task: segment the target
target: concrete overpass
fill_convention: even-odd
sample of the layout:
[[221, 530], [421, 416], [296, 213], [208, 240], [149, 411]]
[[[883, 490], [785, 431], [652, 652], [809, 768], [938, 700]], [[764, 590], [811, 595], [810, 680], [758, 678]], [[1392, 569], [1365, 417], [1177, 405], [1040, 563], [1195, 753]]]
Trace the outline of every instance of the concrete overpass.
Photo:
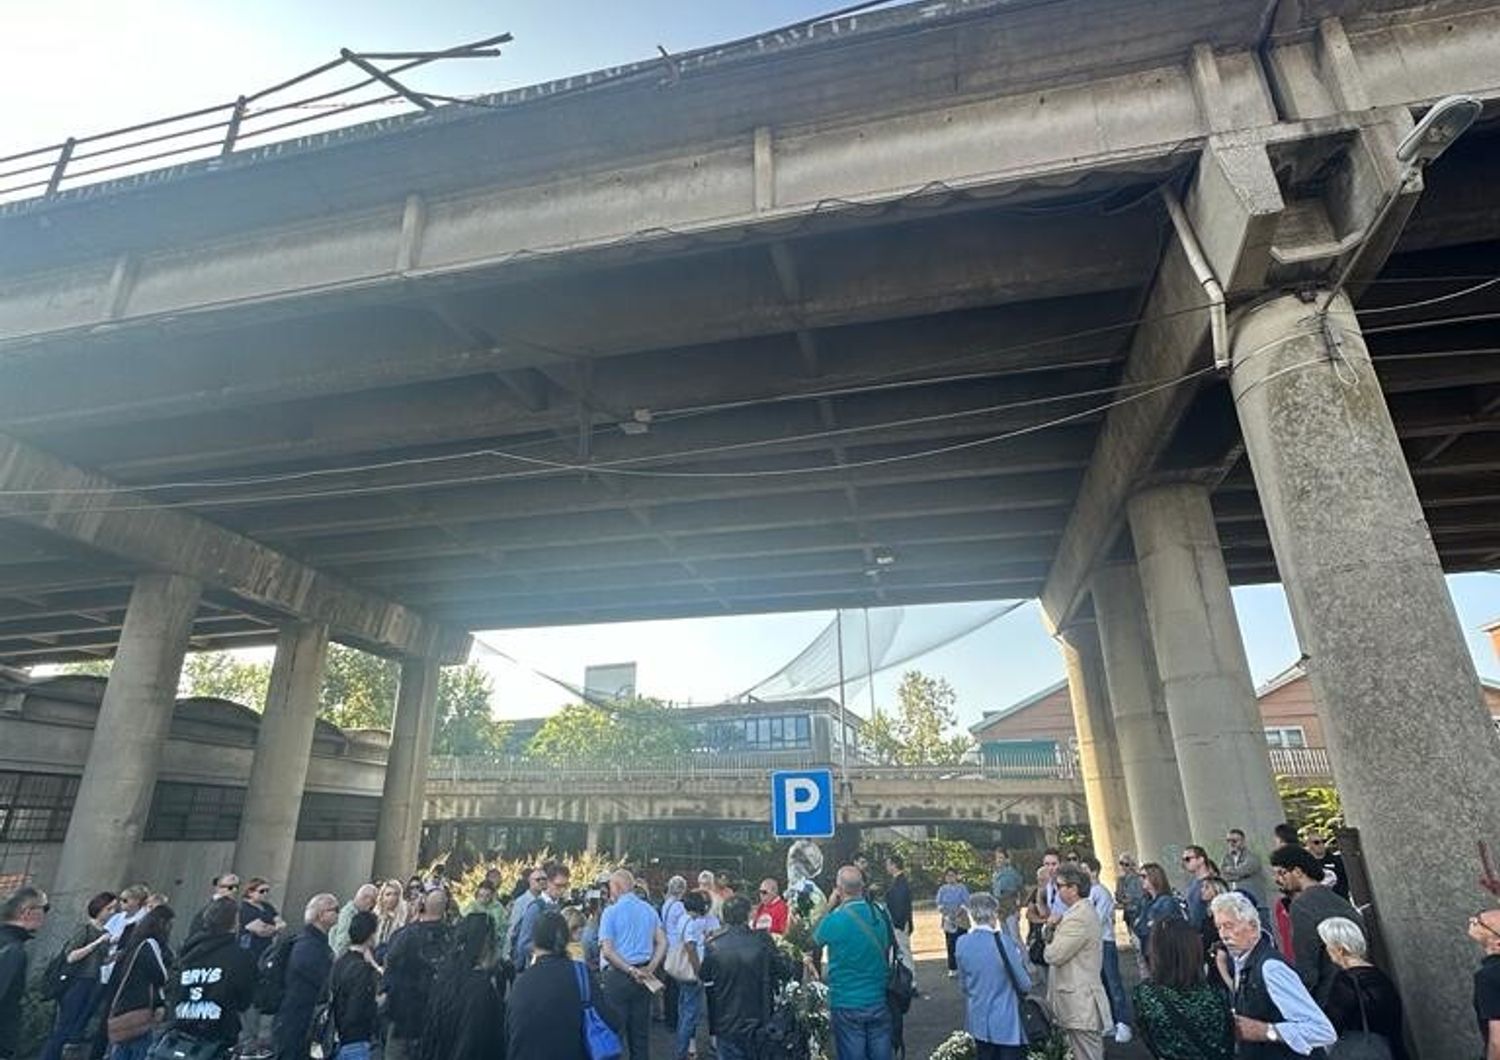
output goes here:
[[[764, 765], [738, 765], [732, 762], [652, 767], [644, 763], [564, 769], [542, 767], [492, 766], [461, 759], [434, 759], [429, 770], [423, 816], [427, 826], [491, 822], [573, 823], [585, 825], [588, 850], [600, 849], [605, 828], [629, 824], [706, 821], [766, 823], [771, 819], [769, 769]], [[892, 767], [859, 764], [837, 772], [840, 828], [969, 822], [1032, 827], [1054, 842], [1061, 826], [1087, 821], [1082, 785], [1070, 763], [1042, 776], [1041, 771], [990, 766]]]
[[[414, 851], [438, 665], [462, 657], [466, 630], [486, 627], [1038, 595], [1060, 636], [1073, 687], [1092, 829], [1101, 852], [1215, 839], [1231, 823], [1262, 836], [1278, 814], [1228, 586], [1283, 580], [1326, 719], [1335, 774], [1366, 850], [1396, 972], [1430, 1057], [1467, 1056], [1465, 1001], [1452, 973], [1471, 957], [1459, 933], [1429, 930], [1471, 912], [1478, 864], [1453, 866], [1452, 826], [1500, 836], [1500, 753], [1440, 574], [1489, 567], [1500, 555], [1500, 362], [1493, 357], [1500, 216], [1494, 189], [1500, 6], [1491, 0], [948, 1], [817, 23], [764, 38], [152, 173], [6, 205], [0, 221], [0, 664], [117, 655], [56, 890], [67, 908], [133, 844], [184, 649], [278, 641], [278, 669], [247, 804], [242, 847], [281, 879], [312, 731], [311, 694], [328, 636], [406, 659], [377, 863], [397, 871]], [[1487, 116], [1417, 182], [1404, 183], [1392, 149], [1435, 98], [1456, 91], [1486, 100]]]

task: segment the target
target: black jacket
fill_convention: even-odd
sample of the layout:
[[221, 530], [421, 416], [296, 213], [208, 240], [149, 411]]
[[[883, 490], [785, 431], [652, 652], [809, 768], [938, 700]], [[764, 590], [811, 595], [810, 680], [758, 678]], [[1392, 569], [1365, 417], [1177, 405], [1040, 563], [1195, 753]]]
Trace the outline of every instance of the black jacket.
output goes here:
[[743, 925], [732, 925], [709, 941], [700, 977], [708, 990], [710, 1032], [714, 1034], [743, 1039], [752, 1035], [770, 1020], [777, 975], [777, 953], [774, 944], [766, 933], [752, 930]]
[[904, 872], [895, 877], [890, 886], [886, 898], [886, 906], [891, 916], [893, 928], [910, 933], [913, 929], [912, 908], [912, 901], [909, 881]]
[[107, 1004], [106, 1015], [115, 1015], [149, 1007], [156, 1008], [165, 1006], [165, 990], [169, 977], [168, 970], [173, 962], [170, 950], [150, 938], [144, 938], [116, 961], [107, 990]]
[[1305, 888], [1293, 898], [1289, 908], [1294, 949], [1293, 966], [1315, 1002], [1321, 1007], [1325, 1006], [1337, 968], [1330, 959], [1317, 930], [1322, 921], [1335, 917], [1344, 917], [1363, 927], [1362, 917], [1349, 903], [1330, 888], [1319, 885]]
[[28, 961], [25, 945], [32, 937], [32, 933], [16, 925], [0, 925], [0, 1058], [10, 1058], [16, 1054], [19, 1044], [22, 998], [26, 988]]
[[449, 950], [449, 930], [441, 921], [417, 921], [402, 928], [393, 937], [386, 958], [385, 984], [392, 1036], [405, 1039], [419, 1039], [423, 1032], [432, 983]]
[[[582, 965], [565, 956], [543, 954], [524, 974], [517, 977], [507, 1003], [507, 1060], [589, 1060], [582, 1031], [582, 1002], [575, 970]], [[605, 996], [597, 974], [588, 970], [590, 1000], [600, 1016], [618, 1032], [623, 1028], [620, 1018]]]
[[202, 933], [189, 938], [179, 959], [169, 989], [171, 1027], [196, 1038], [231, 1044], [238, 1038], [241, 1024], [240, 1015], [253, 1001], [257, 976], [255, 963], [249, 952], [239, 947], [236, 932]]
[[435, 982], [428, 1011], [427, 1029], [421, 1040], [420, 1060], [502, 1060], [506, 1055], [506, 1027], [503, 978], [498, 969], [469, 968], [454, 978], [442, 972]]
[[352, 950], [346, 950], [333, 964], [331, 984], [331, 1000], [335, 1030], [341, 1044], [376, 1041], [378, 1032], [378, 1009], [379, 975], [363, 954]]
[[322, 996], [332, 968], [333, 956], [326, 934], [311, 924], [305, 924], [292, 944], [285, 972], [285, 991], [273, 1025], [273, 1038], [278, 1056], [291, 1057], [305, 1055], [314, 1011]]

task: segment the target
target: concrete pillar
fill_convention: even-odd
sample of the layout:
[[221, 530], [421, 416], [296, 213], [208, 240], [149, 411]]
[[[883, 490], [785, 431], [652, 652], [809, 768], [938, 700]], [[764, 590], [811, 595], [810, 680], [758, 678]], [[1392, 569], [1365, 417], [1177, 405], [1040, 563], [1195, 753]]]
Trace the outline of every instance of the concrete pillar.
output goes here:
[[1154, 653], [1138, 571], [1133, 564], [1112, 564], [1095, 573], [1091, 587], [1125, 787], [1128, 792], [1137, 853], [1141, 862], [1156, 861], [1171, 869], [1180, 862], [1181, 847], [1190, 841], [1191, 829], [1167, 707]]
[[1117, 743], [1097, 629], [1091, 622], [1079, 621], [1061, 633], [1058, 640], [1063, 655], [1078, 742], [1078, 748], [1094, 854], [1100, 861], [1104, 880], [1112, 889], [1115, 878], [1115, 863], [1118, 853], [1135, 845], [1130, 806]]
[[436, 662], [423, 659], [403, 660], [394, 718], [390, 750], [387, 763], [374, 857], [374, 878], [407, 878], [415, 869], [421, 835], [423, 797], [435, 723], [440, 667]]
[[1242, 827], [1253, 847], [1264, 850], [1283, 814], [1270, 768], [1264, 733], [1206, 486], [1182, 482], [1153, 487], [1131, 497], [1128, 508], [1140, 577], [1182, 781], [1193, 842], [1218, 852], [1227, 828]]
[[1475, 1055], [1468, 969], [1476, 962], [1476, 949], [1463, 933], [1466, 916], [1488, 904], [1475, 883], [1482, 872], [1475, 841], [1500, 841], [1500, 747], [1396, 433], [1349, 304], [1342, 295], [1333, 302], [1331, 319], [1342, 351], [1334, 361], [1309, 304], [1289, 296], [1247, 310], [1235, 323], [1233, 393], [1270, 536], [1325, 727], [1336, 782], [1349, 824], [1359, 829], [1380, 924], [1422, 1060], [1456, 1060]]
[[99, 891], [124, 886], [137, 843], [146, 825], [157, 776], [161, 752], [168, 735], [182, 667], [201, 589], [197, 581], [176, 575], [154, 573], [138, 576], [130, 597], [117, 651], [105, 690], [56, 874], [48, 889], [53, 909], [48, 920], [57, 925], [75, 925], [87, 900]]
[[585, 853], [598, 853], [601, 849], [601, 825], [597, 822], [591, 821], [586, 823]]
[[294, 623], [280, 630], [236, 845], [235, 862], [242, 874], [262, 876], [270, 881], [276, 893], [286, 897], [301, 802], [307, 776], [328, 645], [328, 627], [321, 623]]

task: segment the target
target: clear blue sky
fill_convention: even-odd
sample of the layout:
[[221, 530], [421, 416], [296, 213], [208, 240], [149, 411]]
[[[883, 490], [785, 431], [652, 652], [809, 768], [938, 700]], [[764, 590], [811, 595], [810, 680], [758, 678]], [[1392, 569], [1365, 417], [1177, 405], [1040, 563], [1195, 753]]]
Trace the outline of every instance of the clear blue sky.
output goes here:
[[[469, 94], [515, 87], [654, 56], [658, 45], [677, 52], [773, 28], [841, 5], [800, 0], [669, 2], [665, 0], [521, 0], [509, 4], [463, 0], [418, 5], [406, 0], [264, 0], [256, 4], [218, 0], [144, 0], [122, 5], [86, 0], [13, 0], [5, 5], [7, 60], [0, 73], [0, 155], [223, 101], [291, 76], [335, 56], [341, 46], [370, 51], [434, 49], [507, 31], [517, 37], [500, 59], [451, 62], [411, 78], [416, 87], [447, 94]], [[586, 663], [638, 660], [643, 692], [700, 703], [750, 686], [794, 656], [831, 619], [828, 613], [803, 614], [510, 632], [490, 636], [497, 645], [566, 680], [580, 682]], [[1061, 663], [1031, 604], [967, 638], [910, 665], [949, 678], [959, 693], [960, 713], [966, 722], [1061, 678]], [[1256, 680], [1265, 680], [1299, 656], [1281, 590], [1273, 586], [1239, 590], [1235, 599]], [[1457, 609], [1482, 674], [1500, 677], [1500, 668], [1477, 626], [1500, 615], [1500, 576], [1482, 574], [1450, 579]], [[497, 712], [512, 717], [554, 710], [566, 694], [514, 668], [496, 664]], [[944, 609], [913, 609], [910, 628], [952, 626]], [[877, 700], [887, 703], [898, 672], [876, 679]]]

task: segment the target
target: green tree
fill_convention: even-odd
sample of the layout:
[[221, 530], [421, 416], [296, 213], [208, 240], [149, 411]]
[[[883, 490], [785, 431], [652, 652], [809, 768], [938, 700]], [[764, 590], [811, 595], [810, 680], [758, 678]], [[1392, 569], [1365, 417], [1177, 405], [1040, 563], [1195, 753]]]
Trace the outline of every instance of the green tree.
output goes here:
[[[335, 643], [329, 645], [318, 715], [343, 729], [391, 728], [400, 674], [398, 663]], [[437, 754], [474, 755], [495, 758], [502, 754], [508, 726], [490, 717], [491, 681], [482, 667], [472, 664], [459, 667], [446, 667], [441, 670], [433, 751]], [[180, 686], [184, 695], [224, 698], [258, 710], [263, 711], [272, 667], [271, 660], [247, 660], [226, 652], [200, 652], [186, 656]], [[66, 665], [63, 672], [108, 675], [109, 661], [103, 660]]]
[[466, 666], [444, 668], [441, 672], [438, 699], [438, 715], [433, 750], [437, 754], [480, 757], [498, 761], [504, 753], [509, 726], [493, 718], [490, 709], [493, 686], [488, 675], [481, 667], [471, 664]]
[[393, 719], [400, 674], [399, 664], [391, 660], [339, 644], [329, 644], [320, 703], [320, 716], [341, 728], [352, 729], [390, 729]]
[[239, 703], [258, 711], [264, 710], [272, 665], [269, 660], [257, 661], [240, 658], [229, 652], [194, 652], [186, 657], [179, 686], [187, 695], [220, 698]]
[[949, 733], [957, 727], [956, 694], [945, 679], [930, 677], [914, 670], [903, 674], [897, 693], [896, 712], [879, 714], [864, 725], [861, 738], [864, 747], [882, 763], [903, 765], [956, 764], [973, 748], [973, 740], [961, 733]]
[[636, 698], [608, 707], [580, 703], [570, 704], [546, 720], [526, 746], [525, 757], [545, 762], [589, 761], [624, 761], [667, 758], [691, 751], [694, 741], [693, 731], [672, 708], [655, 699]]

